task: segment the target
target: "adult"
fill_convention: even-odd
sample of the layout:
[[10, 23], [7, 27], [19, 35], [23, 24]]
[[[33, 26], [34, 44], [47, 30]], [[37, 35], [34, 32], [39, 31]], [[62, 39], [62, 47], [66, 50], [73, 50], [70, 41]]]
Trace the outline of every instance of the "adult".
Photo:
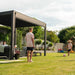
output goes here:
[[[34, 46], [34, 34], [31, 32], [33, 32], [33, 28], [29, 28], [29, 31], [26, 35], [26, 40], [27, 52], [27, 60], [28, 62], [32, 62], [32, 58]], [[30, 55], [30, 56], [29, 57], [29, 55]]]
[[4, 41], [2, 46], [8, 46], [6, 43], [6, 41]]
[[67, 45], [68, 49], [68, 57], [70, 54], [70, 52], [72, 48], [72, 41], [70, 40], [66, 41], [68, 42], [68, 47]]

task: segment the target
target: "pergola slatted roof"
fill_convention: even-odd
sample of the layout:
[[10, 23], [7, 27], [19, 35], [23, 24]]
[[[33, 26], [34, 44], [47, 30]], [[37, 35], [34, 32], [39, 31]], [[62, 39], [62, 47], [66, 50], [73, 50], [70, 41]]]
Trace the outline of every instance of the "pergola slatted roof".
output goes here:
[[[33, 18], [20, 13], [16, 11], [14, 11], [15, 13], [16, 25], [14, 26], [19, 27], [23, 27], [34, 26], [38, 25], [44, 27], [47, 25], [43, 22], [42, 22], [39, 20]], [[0, 12], [0, 24], [7, 25], [7, 26], [11, 26], [11, 16], [13, 11], [8, 11], [4, 12]]]
[[19, 27], [25, 27], [36, 26], [40, 26], [44, 27], [44, 42], [45, 40], [44, 49], [44, 56], [46, 56], [46, 24], [45, 23], [41, 21], [30, 17], [16, 11], [13, 10], [11, 11], [0, 12], [0, 24], [7, 26], [10, 26], [11, 28], [11, 50], [9, 54], [10, 54], [10, 59], [12, 59], [14, 52], [15, 48], [14, 50], [14, 46], [16, 45], [16, 28]]

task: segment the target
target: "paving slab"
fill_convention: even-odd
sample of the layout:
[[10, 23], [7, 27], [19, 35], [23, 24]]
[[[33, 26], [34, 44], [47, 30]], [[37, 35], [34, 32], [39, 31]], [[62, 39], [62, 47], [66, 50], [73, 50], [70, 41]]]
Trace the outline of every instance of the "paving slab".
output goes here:
[[25, 61], [23, 60], [7, 60], [5, 61], [0, 61], [0, 63], [10, 63], [14, 62]]

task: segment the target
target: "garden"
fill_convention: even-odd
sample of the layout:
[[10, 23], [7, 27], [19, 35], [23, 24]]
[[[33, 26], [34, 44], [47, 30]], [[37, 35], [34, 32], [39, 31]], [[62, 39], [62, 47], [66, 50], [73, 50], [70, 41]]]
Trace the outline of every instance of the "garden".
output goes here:
[[[59, 75], [57, 74], [62, 75], [75, 75], [75, 52], [71, 53], [69, 57], [67, 54], [67, 50], [65, 53], [49, 53], [48, 51], [45, 57], [43, 53], [42, 52], [42, 56], [33, 56], [33, 61], [32, 63], [28, 63], [27, 60], [27, 58], [25, 57], [20, 57], [18, 60], [14, 61], [16, 60], [9, 62], [9, 60], [7, 59], [0, 59], [0, 75]], [[54, 43], [62, 43], [67, 44], [67, 40], [73, 37], [74, 35], [75, 37], [74, 31], [75, 33], [75, 27], [71, 27], [71, 28], [64, 29], [59, 32], [59, 35], [56, 35], [56, 32], [51, 31], [47, 31], [47, 37], [46, 46], [46, 50], [51, 51], [49, 50], [54, 50]], [[43, 42], [44, 37], [44, 33], [43, 33], [44, 31], [42, 27], [39, 26], [37, 27], [38, 26], [34, 27], [34, 31], [33, 32], [35, 36], [35, 50], [38, 51], [44, 50], [44, 40]], [[17, 31], [18, 35], [17, 33], [17, 49], [23, 50], [22, 49], [26, 46], [24, 39], [25, 41], [25, 35], [28, 31], [28, 28], [18, 28]], [[4, 41], [2, 42], [6, 41], [9, 46], [10, 44], [10, 39], [11, 41], [10, 36], [11, 38], [10, 29], [9, 27], [3, 27], [3, 25], [0, 29], [1, 29], [0, 34], [0, 39], [1, 37], [0, 41]], [[75, 50], [75, 40], [73, 43], [73, 50]], [[16, 53], [20, 54], [17, 50]], [[5, 30], [3, 33], [3, 29]]]
[[[7, 63], [0, 63], [0, 75], [75, 75], [75, 53], [73, 53], [69, 56], [67, 56], [67, 52], [65, 57], [64, 58], [63, 53], [47, 53], [47, 56], [43, 56], [43, 53], [42, 56], [33, 57], [33, 62], [31, 63], [27, 63], [27, 61], [26, 57], [23, 57], [17, 60], [21, 60], [23, 61], [19, 61]], [[0, 60], [1, 61], [10, 61], [6, 59], [7, 60], [1, 59]]]

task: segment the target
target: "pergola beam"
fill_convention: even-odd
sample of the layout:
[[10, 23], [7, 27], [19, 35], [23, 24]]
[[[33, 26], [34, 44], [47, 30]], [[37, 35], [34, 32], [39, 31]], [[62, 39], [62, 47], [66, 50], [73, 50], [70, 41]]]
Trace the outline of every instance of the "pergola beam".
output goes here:
[[45, 23], [40, 21], [40, 20], [35, 19], [26, 15], [22, 14], [18, 12], [16, 12], [16, 18], [17, 18], [24, 21], [37, 25], [45, 27], [43, 26], [47, 25]]
[[12, 14], [13, 10], [12, 11], [0, 12], [0, 15], [7, 15]]

